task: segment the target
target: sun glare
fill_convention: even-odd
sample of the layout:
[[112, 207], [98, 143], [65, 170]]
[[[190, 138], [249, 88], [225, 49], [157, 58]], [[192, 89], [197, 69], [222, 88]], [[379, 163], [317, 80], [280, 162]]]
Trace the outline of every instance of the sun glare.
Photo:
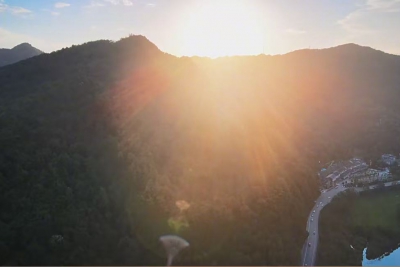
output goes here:
[[187, 55], [193, 56], [193, 55], [213, 57], [240, 55], [263, 54], [264, 36], [261, 17], [255, 6], [251, 5], [246, 1], [238, 0], [204, 0], [199, 3], [194, 12], [185, 16], [182, 22], [183, 28], [182, 51]]

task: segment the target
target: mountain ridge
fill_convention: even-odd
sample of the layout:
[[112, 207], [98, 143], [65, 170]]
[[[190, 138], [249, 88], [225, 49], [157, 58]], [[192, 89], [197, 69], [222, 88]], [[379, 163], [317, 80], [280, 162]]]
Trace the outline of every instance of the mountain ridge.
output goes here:
[[[388, 56], [400, 57], [400, 55], [388, 53], [384, 51], [380, 50], [367, 46], [363, 46], [358, 44], [352, 43], [348, 43], [344, 44], [331, 47], [318, 49], [308, 49], [310, 48], [296, 50], [283, 54], [279, 55], [281, 56], [288, 55], [292, 56], [293, 55], [304, 55], [312, 53], [319, 53], [319, 54], [328, 52], [333, 53], [339, 54], [360, 55], [366, 56], [379, 53], [383, 55]], [[275, 55], [270, 55], [273, 56]]]
[[[131, 36], [116, 42], [101, 40], [59, 50], [0, 68], [0, 160], [0, 222], [1, 226], [0, 265], [162, 265], [165, 261], [161, 247], [157, 246], [159, 236], [172, 232], [181, 236], [194, 245], [176, 259], [176, 265], [248, 265], [252, 266], [279, 265], [298, 265], [302, 247], [307, 234], [304, 228], [309, 212], [319, 194], [319, 181], [316, 173], [322, 162], [353, 157], [355, 150], [366, 160], [377, 158], [384, 153], [398, 154], [400, 150], [399, 104], [400, 98], [400, 58], [373, 51], [361, 56], [329, 50], [274, 56], [242, 56], [213, 59], [179, 58], [163, 52], [144, 37]], [[338, 51], [360, 51], [358, 47], [346, 46]], [[184, 200], [188, 207], [184, 212], [176, 205]]]

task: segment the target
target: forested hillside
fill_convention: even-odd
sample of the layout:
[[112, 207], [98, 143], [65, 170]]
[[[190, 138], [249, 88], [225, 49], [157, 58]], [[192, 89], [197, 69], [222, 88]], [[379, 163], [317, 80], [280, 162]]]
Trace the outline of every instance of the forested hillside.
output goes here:
[[367, 48], [351, 45], [316, 51], [312, 50], [299, 51], [280, 56], [235, 57], [218, 59], [178, 58], [164, 53], [142, 36], [130, 36], [117, 42], [97, 41], [42, 55], [0, 69], [0, 264], [12, 265], [165, 265], [164, 251], [158, 241], [160, 235], [173, 233], [182, 236], [191, 246], [177, 258], [175, 264], [184, 265], [297, 265], [306, 235], [305, 228], [308, 214], [318, 193], [317, 162], [346, 157], [358, 152], [365, 157], [374, 157], [381, 152], [400, 151], [397, 102], [400, 98], [399, 85], [400, 58]]

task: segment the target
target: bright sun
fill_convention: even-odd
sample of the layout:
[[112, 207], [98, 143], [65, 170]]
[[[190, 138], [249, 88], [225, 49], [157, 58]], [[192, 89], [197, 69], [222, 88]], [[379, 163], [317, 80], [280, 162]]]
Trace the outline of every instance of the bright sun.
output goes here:
[[260, 15], [255, 6], [249, 5], [248, 1], [242, 0], [202, 0], [193, 13], [187, 15], [185, 19], [181, 22], [183, 26], [183, 39], [181, 43], [183, 53], [190, 56], [194, 55], [214, 57], [237, 55], [241, 55], [258, 54], [263, 53], [264, 39], [264, 34]]

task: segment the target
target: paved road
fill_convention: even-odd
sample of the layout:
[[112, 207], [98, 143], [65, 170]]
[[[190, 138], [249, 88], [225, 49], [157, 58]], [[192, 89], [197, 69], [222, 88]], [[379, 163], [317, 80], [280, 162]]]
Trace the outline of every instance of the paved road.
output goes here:
[[321, 209], [328, 203], [331, 201], [334, 196], [343, 191], [348, 189], [342, 186], [337, 187], [339, 188], [335, 188], [325, 192], [321, 193], [320, 197], [316, 201], [316, 203], [311, 212], [308, 220], [306, 230], [308, 231], [309, 235], [307, 239], [303, 250], [302, 265], [305, 266], [313, 266], [315, 262], [316, 255], [318, 243], [318, 222]]
[[[348, 189], [340, 184], [338, 188], [334, 188], [328, 191], [322, 192], [318, 199], [317, 198], [316, 203], [311, 212], [308, 219], [306, 229], [308, 231], [309, 235], [307, 239], [303, 248], [302, 263], [303, 266], [314, 266], [316, 258], [318, 243], [318, 224], [320, 212], [322, 208], [332, 200], [335, 195]], [[391, 182], [387, 182], [384, 186], [389, 186], [396, 185]], [[360, 188], [354, 188], [359, 192], [366, 189]], [[376, 185], [374, 185], [369, 187], [371, 190], [376, 188]]]

